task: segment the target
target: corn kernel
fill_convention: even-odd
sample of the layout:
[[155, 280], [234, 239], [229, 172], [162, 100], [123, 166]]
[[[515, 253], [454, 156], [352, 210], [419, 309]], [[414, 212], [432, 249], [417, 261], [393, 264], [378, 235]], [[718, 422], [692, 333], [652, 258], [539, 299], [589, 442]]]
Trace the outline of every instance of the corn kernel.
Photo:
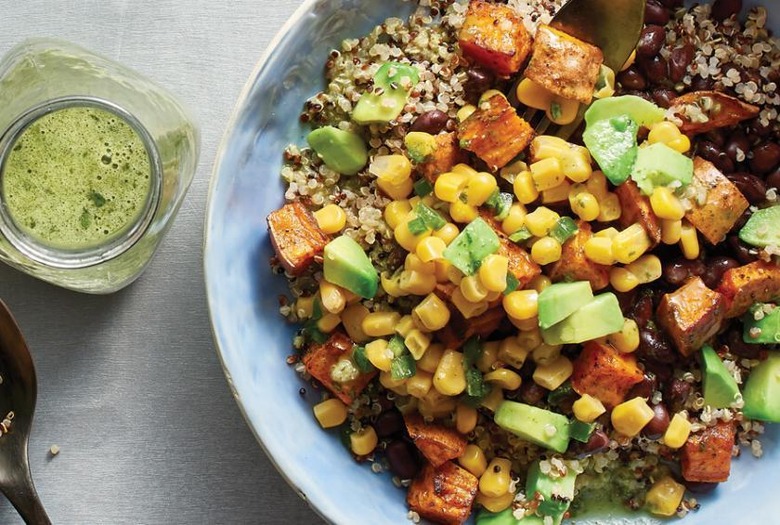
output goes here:
[[597, 264], [610, 265], [616, 263], [612, 252], [612, 240], [605, 237], [598, 237], [594, 236], [587, 240], [584, 245], [584, 252], [586, 257]]
[[510, 207], [507, 217], [502, 221], [501, 226], [502, 230], [505, 234], [510, 235], [523, 227], [527, 213], [524, 205], [518, 202], [514, 202]]
[[401, 274], [399, 282], [399, 287], [404, 291], [414, 295], [426, 295], [434, 290], [437, 284], [436, 277], [433, 273], [424, 273], [414, 270], [410, 271], [404, 270]]
[[464, 276], [462, 272], [458, 268], [451, 264], [447, 269], [447, 274], [448, 280], [454, 284], [459, 285]]
[[643, 227], [639, 224], [635, 223], [617, 234], [612, 240], [612, 247], [613, 255], [618, 262], [625, 264], [635, 261], [649, 249], [651, 245], [651, 241]]
[[536, 109], [546, 110], [550, 105], [553, 98], [553, 94], [542, 86], [528, 78], [524, 78], [517, 86], [515, 94], [519, 102], [528, 107]]
[[585, 148], [577, 148], [571, 150], [563, 157], [561, 165], [564, 175], [573, 182], [580, 183], [587, 181], [593, 172], [590, 161], [590, 156]]
[[510, 317], [521, 320], [533, 318], [538, 314], [538, 293], [534, 290], [518, 290], [510, 293], [504, 296], [502, 303], [505, 310]]
[[599, 200], [605, 197], [609, 194], [606, 176], [599, 170], [595, 170], [585, 183], [585, 189], [592, 194]]
[[685, 135], [681, 134], [680, 136], [666, 143], [666, 145], [680, 153], [686, 153], [690, 149], [691, 145], [690, 139]]
[[341, 323], [341, 319], [339, 315], [330, 313], [325, 313], [317, 322], [317, 326], [318, 330], [324, 333], [330, 333]]
[[532, 352], [532, 358], [534, 362], [540, 365], [550, 364], [560, 356], [562, 345], [551, 345], [543, 342], [535, 347]]
[[498, 348], [498, 352], [497, 356], [499, 360], [517, 369], [521, 369], [531, 349], [522, 345], [517, 337], [508, 337], [501, 341]]
[[[431, 274], [435, 272], [435, 264], [431, 261], [425, 262], [415, 253], [408, 253], [404, 261], [404, 270], [409, 271], [416, 271], [425, 274]], [[422, 240], [429, 239], [427, 238]]]
[[545, 190], [541, 192], [542, 198], [541, 200], [543, 204], [561, 203], [567, 200], [572, 185], [568, 180], [564, 180], [561, 184], [553, 188]]
[[474, 500], [485, 509], [492, 513], [497, 513], [509, 508], [514, 500], [515, 496], [514, 492], [509, 492], [497, 497], [490, 497], [479, 492]]
[[660, 278], [662, 274], [662, 265], [660, 260], [656, 255], [648, 254], [639, 258], [635, 261], [625, 266], [624, 268], [636, 276], [640, 284], [644, 284], [652, 282]]
[[366, 425], [359, 430], [350, 434], [350, 443], [352, 452], [358, 456], [365, 456], [371, 454], [378, 444], [378, 437], [373, 427], [369, 425]]
[[449, 282], [449, 270], [452, 265], [445, 259], [439, 259], [434, 261], [435, 263], [435, 270], [434, 274], [438, 283], [445, 283]]
[[459, 228], [453, 223], [448, 223], [439, 229], [433, 232], [433, 236], [442, 239], [448, 246], [455, 238], [460, 232]]
[[457, 406], [455, 414], [455, 422], [457, 431], [465, 435], [469, 434], [476, 426], [478, 418], [478, 414], [476, 408], [460, 402]]
[[313, 409], [314, 415], [321, 427], [326, 429], [336, 427], [342, 424], [346, 421], [348, 414], [346, 405], [339, 398], [330, 398], [314, 406]]
[[523, 332], [530, 331], [534, 331], [538, 329], [538, 318], [539, 317], [535, 316], [531, 318], [524, 320], [519, 320], [515, 318], [510, 317], [509, 320], [519, 331]]
[[610, 239], [613, 239], [619, 232], [615, 227], [609, 227], [594, 233], [594, 237], [602, 237]]
[[398, 312], [380, 311], [378, 312], [372, 312], [365, 316], [361, 324], [362, 329], [365, 334], [371, 337], [380, 337], [394, 334], [396, 325], [400, 320], [401, 316]]
[[405, 338], [413, 329], [417, 328], [416, 322], [411, 315], [403, 315], [400, 319], [395, 326], [395, 332]]
[[406, 388], [407, 378], [399, 379], [395, 379], [390, 372], [385, 371], [381, 371], [379, 375], [379, 382], [383, 387], [396, 393], [400, 395], [408, 395]]
[[414, 308], [413, 313], [415, 319], [428, 331], [436, 331], [446, 326], [450, 318], [450, 312], [446, 304], [434, 293], [430, 293]]
[[366, 357], [372, 365], [381, 371], [390, 371], [392, 359], [395, 357], [391, 349], [388, 348], [388, 341], [384, 339], [376, 339], [365, 345], [365, 349]]
[[362, 330], [362, 322], [369, 313], [369, 311], [363, 304], [357, 303], [345, 308], [341, 314], [342, 325], [353, 342], [360, 344], [366, 342], [371, 338]]
[[534, 183], [532, 175], [530, 171], [523, 171], [515, 176], [513, 184], [513, 191], [519, 202], [523, 204], [528, 204], [533, 202], [539, 197], [539, 192]]
[[531, 173], [535, 187], [540, 192], [557, 186], [562, 183], [565, 177], [563, 173], [560, 161], [557, 158], [549, 157], [530, 164], [529, 169]]
[[[551, 158], [562, 159], [570, 153], [570, 144], [561, 138], [553, 135], [537, 135], [532, 141], [530, 145], [530, 152], [531, 158], [535, 161]], [[537, 108], [540, 109], [547, 109], [545, 108]]]
[[645, 498], [645, 505], [650, 513], [662, 516], [670, 517], [675, 515], [682, 501], [686, 489], [684, 485], [676, 482], [672, 477], [668, 475], [656, 481], [648, 491]]
[[417, 370], [414, 376], [407, 379], [406, 384], [406, 389], [409, 395], [414, 397], [420, 399], [426, 396], [432, 387], [432, 374], [421, 370]]
[[490, 393], [481, 400], [480, 405], [482, 407], [493, 412], [497, 410], [499, 405], [504, 401], [503, 390], [497, 388], [490, 390]]
[[435, 418], [450, 417], [452, 412], [456, 407], [457, 399], [449, 396], [445, 396], [438, 392], [435, 388], [431, 388], [426, 396], [418, 400], [417, 409], [424, 418]]
[[662, 121], [652, 125], [649, 132], [647, 139], [650, 144], [658, 143], [660, 142], [665, 144], [681, 135], [679, 128], [673, 123], [669, 121]]
[[346, 307], [346, 299], [340, 287], [322, 279], [319, 286], [321, 302], [324, 309], [329, 312], [334, 314], [338, 314]]
[[682, 220], [661, 220], [661, 240], [663, 244], [672, 245], [678, 243], [681, 237], [682, 224]]
[[547, 275], [541, 274], [535, 277], [529, 282], [527, 287], [531, 289], [535, 290], [539, 293], [551, 285], [552, 283], [551, 279]]
[[333, 234], [342, 230], [346, 223], [346, 213], [342, 208], [335, 204], [329, 204], [314, 213], [314, 216], [320, 229], [327, 234]]
[[497, 89], [488, 89], [481, 94], [477, 104], [481, 104], [488, 101], [494, 96], [498, 95], [506, 99], [506, 95], [501, 91]]
[[655, 215], [662, 219], [675, 220], [679, 220], [684, 217], [685, 211], [680, 201], [668, 187], [656, 187], [650, 197], [650, 204]]
[[466, 300], [473, 303], [477, 303], [484, 300], [486, 298], [488, 291], [484, 286], [480, 280], [478, 274], [466, 276], [461, 280], [459, 287], [461, 292]]
[[539, 330], [538, 324], [531, 329], [522, 332], [517, 335], [517, 342], [529, 352], [539, 346], [543, 342], [540, 330]]
[[431, 231], [427, 230], [418, 234], [413, 234], [409, 229], [409, 221], [404, 221], [394, 229], [394, 238], [399, 245], [409, 252], [414, 252], [418, 243], [423, 239], [431, 235]]
[[610, 270], [610, 283], [615, 290], [619, 292], [627, 292], [635, 288], [639, 285], [639, 280], [634, 274], [624, 268], [619, 267], [615, 267]]
[[314, 305], [315, 297], [317, 297], [313, 295], [311, 296], [302, 296], [297, 298], [294, 309], [295, 313], [299, 320], [307, 319], [311, 318], [313, 314]]
[[465, 187], [466, 203], [472, 206], [479, 206], [485, 203], [498, 187], [496, 179], [492, 174], [485, 172], [477, 172], [469, 177]]
[[654, 416], [654, 411], [642, 397], [635, 397], [616, 406], [613, 410], [611, 416], [612, 426], [619, 432], [629, 437], [635, 437]]
[[511, 463], [508, 459], [496, 457], [489, 463], [487, 468], [479, 480], [479, 491], [484, 495], [490, 497], [499, 497], [509, 492], [511, 481]]
[[430, 336], [417, 329], [412, 329], [404, 339], [404, 343], [415, 360], [420, 359], [430, 345]]
[[638, 347], [640, 342], [638, 325], [633, 319], [625, 318], [622, 329], [618, 332], [608, 335], [605, 341], [622, 353], [627, 353], [634, 352]]
[[386, 180], [381, 179], [377, 179], [376, 184], [387, 196], [394, 200], [402, 200], [409, 196], [413, 190], [413, 182], [410, 177], [405, 179], [400, 184], [394, 184]]
[[562, 355], [550, 363], [537, 365], [533, 375], [533, 379], [535, 383], [549, 390], [554, 390], [563, 384], [573, 374], [573, 363], [566, 357]]
[[471, 222], [478, 217], [479, 213], [476, 207], [458, 200], [449, 204], [449, 214], [454, 222], [463, 224]]
[[478, 172], [474, 168], [469, 165], [465, 163], [459, 163], [451, 168], [451, 171], [455, 173], [461, 174], [467, 177], [467, 178], [473, 175]]
[[495, 254], [489, 254], [482, 262], [478, 271], [479, 279], [484, 289], [490, 292], [503, 292], [506, 288], [507, 284], [506, 279], [509, 261], [506, 256]]
[[597, 218], [598, 222], [609, 222], [614, 221], [620, 218], [622, 210], [618, 196], [613, 193], [607, 193], [606, 195], [599, 197], [599, 214]]
[[417, 362], [417, 369], [428, 372], [432, 374], [435, 372], [439, 362], [444, 352], [444, 346], [439, 343], [430, 344], [421, 358]]
[[566, 99], [561, 97], [555, 96], [552, 101], [549, 107], [545, 109], [546, 117], [553, 123], [561, 126], [572, 123], [576, 117], [579, 109], [579, 102], [572, 99]]
[[541, 238], [532, 245], [531, 250], [531, 257], [533, 261], [540, 265], [546, 265], [557, 261], [561, 258], [562, 252], [562, 246], [556, 239], [546, 236]]
[[517, 373], [507, 368], [499, 368], [485, 374], [484, 379], [485, 381], [490, 382], [505, 390], [513, 391], [519, 388], [522, 382], [521, 376]]
[[593, 98], [600, 99], [611, 97], [615, 94], [615, 71], [602, 63], [600, 74], [600, 80], [603, 76], [603, 85], [599, 80], [598, 84], [602, 86], [593, 93]]
[[[434, 260], [443, 258], [443, 253], [447, 246], [447, 245], [443, 239], [433, 236], [422, 239], [417, 245], [415, 251], [418, 258], [424, 263], [433, 262]], [[435, 265], [433, 269], [435, 273]]]
[[549, 208], [542, 206], [540, 206], [532, 212], [526, 215], [525, 220], [525, 225], [533, 236], [542, 237], [548, 234], [550, 230], [554, 227], [560, 218], [559, 214]]
[[384, 181], [397, 186], [410, 177], [412, 169], [411, 162], [404, 155], [396, 154], [378, 155], [374, 157], [369, 166], [369, 172], [378, 178], [378, 180]]
[[437, 198], [443, 201], [451, 203], [458, 201], [459, 196], [465, 188], [468, 180], [468, 176], [464, 174], [451, 171], [443, 173], [437, 178], [434, 187], [434, 193]]
[[588, 222], [596, 220], [600, 213], [600, 207], [597, 198], [591, 193], [587, 191], [574, 191], [570, 190], [569, 195], [569, 202], [573, 213], [574, 213], [581, 219]]
[[466, 381], [463, 363], [463, 353], [454, 350], [448, 349], [443, 354], [434, 373], [433, 380], [434, 388], [442, 394], [450, 396], [456, 396], [462, 393], [466, 388]]
[[682, 413], [676, 413], [672, 418], [663, 437], [663, 441], [666, 446], [672, 449], [679, 449], [686, 443], [691, 431], [692, 425]]
[[478, 316], [484, 313], [489, 307], [487, 301], [475, 302], [468, 301], [464, 296], [460, 288], [455, 289], [450, 298], [451, 302], [466, 319]]
[[468, 118], [473, 112], [477, 110], [476, 106], [470, 104], [466, 104], [459, 109], [456, 114], [456, 118], [458, 122], [462, 122]]
[[498, 359], [498, 355], [500, 343], [499, 341], [490, 341], [483, 343], [481, 352], [476, 362], [476, 366], [481, 372], [486, 373], [491, 370]]
[[584, 394], [572, 404], [572, 408], [575, 418], [586, 423], [590, 423], [596, 420], [601, 415], [606, 412], [606, 409], [600, 400], [591, 396], [588, 394]]
[[466, 446], [466, 447], [462, 455], [458, 459], [458, 463], [476, 477], [480, 477], [485, 471], [487, 467], [487, 461], [484, 453], [478, 445], [471, 443]]
[[684, 256], [686, 259], [691, 260], [695, 259], [699, 256], [700, 248], [698, 237], [695, 227], [685, 220], [681, 226], [680, 239], [679, 243]]
[[399, 281], [400, 275], [389, 275], [388, 272], [382, 272], [380, 275], [380, 282], [383, 290], [389, 295], [393, 297], [399, 297], [404, 296], [409, 294], [402, 290], [399, 285]]

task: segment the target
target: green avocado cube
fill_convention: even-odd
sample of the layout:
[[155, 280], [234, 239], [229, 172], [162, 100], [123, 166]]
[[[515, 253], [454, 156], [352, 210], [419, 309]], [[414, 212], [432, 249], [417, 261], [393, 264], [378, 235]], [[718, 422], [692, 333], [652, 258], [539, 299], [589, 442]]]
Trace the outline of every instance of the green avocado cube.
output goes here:
[[649, 128], [653, 124], [663, 121], [665, 116], [665, 111], [658, 106], [640, 97], [633, 95], [622, 95], [624, 96], [611, 97], [595, 100], [584, 114], [585, 121], [588, 126], [596, 122], [622, 115], [627, 115], [640, 126]]
[[744, 388], [743, 398], [744, 402], [743, 413], [746, 418], [776, 423], [780, 422], [780, 354], [771, 351], [768, 358], [752, 369]]
[[497, 251], [500, 246], [499, 238], [493, 229], [481, 218], [476, 218], [461, 231], [443, 252], [444, 258], [466, 275], [472, 275], [477, 271], [483, 259]]
[[541, 472], [541, 463], [538, 461], [533, 463], [529, 469], [526, 484], [526, 497], [532, 500], [537, 493], [542, 496], [536, 513], [545, 516], [550, 516], [555, 524], [560, 524], [574, 497], [577, 472], [570, 468], [564, 476], [554, 478]]
[[637, 135], [639, 127], [636, 122], [627, 115], [620, 115], [599, 120], [587, 125], [583, 138], [584, 143], [608, 180], [615, 185], [623, 184], [629, 177], [637, 155]]
[[704, 399], [704, 403], [715, 409], [727, 408], [734, 403], [739, 394], [739, 389], [736, 382], [720, 358], [712, 347], [706, 345], [701, 349], [702, 365], [702, 374]]
[[363, 94], [353, 109], [352, 118], [357, 124], [387, 123], [395, 119], [402, 111], [407, 101], [409, 92], [419, 82], [419, 74], [413, 66], [396, 62], [387, 62], [380, 67], [374, 77], [374, 85], [372, 91]]
[[563, 415], [544, 409], [521, 403], [510, 401], [503, 401], [499, 406], [494, 415], [494, 422], [503, 429], [514, 434], [523, 439], [549, 449], [562, 453], [567, 450], [570, 439], [569, 431], [570, 427], [569, 420]]
[[590, 282], [584, 281], [555, 283], [544, 289], [538, 296], [538, 320], [540, 328], [546, 329], [563, 320], [594, 299]]
[[[762, 303], [758, 303], [751, 308], [743, 317], [743, 324], [744, 328], [743, 337], [743, 341], [747, 343], [760, 344], [780, 344], [780, 307], [773, 305], [768, 306]], [[763, 315], [760, 319], [756, 319], [756, 312], [759, 308]]]
[[561, 321], [546, 329], [540, 330], [544, 342], [550, 345], [581, 343], [620, 331], [624, 323], [624, 319], [616, 296], [612, 292], [597, 295], [589, 302]]
[[380, 276], [362, 247], [351, 238], [345, 235], [341, 235], [328, 243], [324, 248], [323, 261], [324, 280], [342, 287], [349, 291], [367, 299], [373, 298], [377, 291]]
[[676, 185], [683, 186], [690, 184], [693, 176], [693, 160], [663, 143], [659, 142], [639, 149], [631, 176], [644, 195], [651, 195], [655, 187]]
[[758, 210], [754, 212], [739, 232], [739, 237], [743, 242], [757, 247], [780, 246], [780, 204], [776, 204], [770, 207]]
[[331, 126], [324, 126], [309, 133], [307, 141], [310, 146], [329, 168], [343, 175], [353, 175], [360, 171], [368, 162], [368, 154], [365, 143], [359, 135]]

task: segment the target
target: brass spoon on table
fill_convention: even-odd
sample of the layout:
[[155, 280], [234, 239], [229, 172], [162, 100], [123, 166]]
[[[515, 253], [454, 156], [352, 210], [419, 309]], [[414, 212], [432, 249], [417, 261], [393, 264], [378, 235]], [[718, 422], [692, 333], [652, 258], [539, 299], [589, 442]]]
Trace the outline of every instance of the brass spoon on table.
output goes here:
[[17, 510], [28, 525], [50, 525], [50, 521], [36, 493], [30, 471], [28, 452], [28, 442], [37, 396], [37, 381], [33, 362], [26, 343], [16, 322], [5, 304], [0, 300], [0, 378], [0, 422], [12, 411], [13, 416], [6, 432], [0, 435], [0, 489]]

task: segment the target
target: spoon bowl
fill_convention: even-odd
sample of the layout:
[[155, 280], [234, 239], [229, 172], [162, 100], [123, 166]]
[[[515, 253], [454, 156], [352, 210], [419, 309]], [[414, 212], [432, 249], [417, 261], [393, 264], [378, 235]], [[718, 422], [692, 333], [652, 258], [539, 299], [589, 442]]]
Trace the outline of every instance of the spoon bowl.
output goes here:
[[32, 480], [28, 455], [28, 444], [37, 395], [37, 381], [34, 365], [26, 343], [20, 330], [8, 307], [0, 300], [0, 383], [0, 420], [9, 419], [11, 424], [5, 429], [0, 426], [0, 490], [15, 507], [27, 524], [46, 525], [51, 523], [39, 499]]

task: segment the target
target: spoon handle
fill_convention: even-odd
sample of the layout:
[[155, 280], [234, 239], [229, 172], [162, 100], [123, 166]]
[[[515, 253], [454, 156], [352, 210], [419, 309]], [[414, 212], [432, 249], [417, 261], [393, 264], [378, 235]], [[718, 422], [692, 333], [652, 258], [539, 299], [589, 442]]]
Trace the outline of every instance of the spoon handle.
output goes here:
[[4, 490], [5, 495], [19, 513], [27, 525], [51, 525], [51, 522], [47, 515], [35, 489], [34, 485], [29, 473], [26, 473], [24, 482], [18, 484], [11, 488]]

